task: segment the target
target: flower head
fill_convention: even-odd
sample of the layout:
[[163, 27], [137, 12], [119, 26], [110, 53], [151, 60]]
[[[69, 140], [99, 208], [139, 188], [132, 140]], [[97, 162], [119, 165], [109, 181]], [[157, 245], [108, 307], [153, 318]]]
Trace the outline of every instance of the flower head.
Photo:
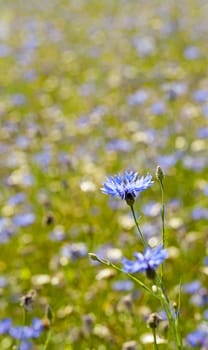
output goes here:
[[35, 318], [32, 321], [32, 322], [31, 326], [14, 326], [12, 325], [12, 321], [9, 317], [0, 321], [0, 334], [8, 334], [13, 338], [17, 340], [20, 340], [20, 345], [19, 350], [29, 350], [32, 348], [32, 344], [28, 339], [38, 338], [41, 334], [43, 330], [43, 324], [41, 319]]
[[160, 245], [154, 248], [147, 247], [142, 255], [142, 253], [135, 253], [134, 255], [136, 259], [135, 261], [131, 261], [125, 258], [124, 258], [122, 262], [123, 264], [123, 268], [124, 272], [129, 273], [143, 272], [145, 271], [150, 278], [154, 277], [154, 272], [157, 267], [166, 259], [168, 255], [166, 250], [164, 249], [163, 249], [162, 245]]
[[0, 321], [0, 335], [2, 334], [6, 334], [9, 330], [12, 324], [12, 320], [9, 318], [7, 318]]
[[208, 343], [208, 329], [207, 324], [200, 324], [198, 329], [195, 331], [188, 334], [187, 338], [187, 342], [193, 347], [203, 346], [203, 349], [207, 349]]
[[153, 183], [151, 175], [143, 176], [139, 178], [138, 173], [133, 171], [127, 171], [121, 175], [117, 175], [108, 177], [101, 190], [104, 194], [108, 194], [112, 196], [113, 197], [117, 196], [126, 201], [128, 205], [132, 205], [134, 203], [135, 199], [139, 194], [141, 192], [145, 190], [150, 187]]
[[41, 320], [35, 318], [34, 320], [33, 318], [32, 325], [30, 326], [15, 326], [10, 328], [9, 333], [13, 338], [23, 340], [27, 339], [38, 338], [42, 332], [43, 328], [43, 325]]

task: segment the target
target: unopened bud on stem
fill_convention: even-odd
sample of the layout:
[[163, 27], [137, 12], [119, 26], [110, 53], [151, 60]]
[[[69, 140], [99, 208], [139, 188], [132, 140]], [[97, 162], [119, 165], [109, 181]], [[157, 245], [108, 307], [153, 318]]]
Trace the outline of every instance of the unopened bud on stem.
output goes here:
[[156, 173], [155, 176], [156, 174], [156, 179], [161, 182], [162, 182], [164, 178], [164, 174], [160, 166], [158, 165], [156, 169]]

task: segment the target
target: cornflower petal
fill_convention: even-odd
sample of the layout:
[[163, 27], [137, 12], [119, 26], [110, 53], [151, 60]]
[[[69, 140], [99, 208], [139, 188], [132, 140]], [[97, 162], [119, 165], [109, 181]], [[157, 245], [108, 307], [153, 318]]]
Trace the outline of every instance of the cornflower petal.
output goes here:
[[142, 263], [131, 261], [125, 258], [124, 257], [122, 261], [123, 265], [123, 271], [127, 273], [132, 273], [141, 272], [146, 270], [146, 266], [145, 262]]
[[163, 249], [162, 245], [160, 245], [154, 248], [147, 247], [142, 255], [142, 253], [136, 253], [134, 254], [135, 260], [131, 261], [125, 258], [122, 259], [123, 267], [124, 272], [131, 273], [141, 272], [145, 271], [152, 270], [154, 271], [159, 265], [163, 263], [163, 261], [167, 258], [168, 254], [166, 250], [164, 249]]
[[32, 343], [27, 341], [28, 340], [23, 340], [20, 345], [20, 346], [19, 350], [30, 350], [32, 347]]
[[7, 318], [0, 321], [0, 335], [3, 334], [4, 334], [8, 333], [12, 325], [12, 322], [10, 318]]
[[126, 171], [121, 175], [109, 176], [101, 189], [101, 191], [105, 194], [111, 195], [113, 197], [117, 196], [118, 197], [119, 197], [123, 200], [130, 201], [134, 201], [135, 199], [139, 194], [141, 192], [145, 190], [150, 187], [153, 183], [151, 175], [143, 176], [139, 178], [138, 173], [133, 171]]

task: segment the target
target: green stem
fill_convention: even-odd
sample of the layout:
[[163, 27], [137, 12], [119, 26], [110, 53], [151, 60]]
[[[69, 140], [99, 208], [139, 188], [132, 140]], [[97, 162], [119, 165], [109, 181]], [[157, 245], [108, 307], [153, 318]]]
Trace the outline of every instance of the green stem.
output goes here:
[[43, 350], [46, 350], [49, 344], [51, 337], [52, 333], [52, 329], [51, 328], [48, 332], [46, 340], [44, 345]]
[[161, 191], [161, 199], [162, 207], [161, 211], [162, 227], [162, 234], [163, 248], [165, 248], [166, 241], [165, 236], [165, 222], [164, 222], [165, 217], [165, 213], [164, 196], [164, 189], [163, 184], [161, 180], [159, 180], [160, 187]]
[[130, 205], [131, 210], [136, 226], [139, 233], [139, 235], [141, 239], [144, 246], [145, 248], [147, 244], [146, 244], [145, 240], [141, 231], [138, 223], [136, 217], [135, 212], [133, 206], [134, 205]]
[[[155, 295], [154, 294], [150, 288], [148, 287], [142, 282], [133, 275], [129, 273], [127, 273], [127, 277], [128, 275], [132, 280], [138, 284], [144, 289], [150, 293], [151, 295]], [[108, 266], [109, 266], [115, 269], [120, 272], [123, 272], [123, 270], [117, 266], [110, 262], [109, 261]]]
[[[160, 300], [160, 297], [153, 292], [152, 289], [151, 289], [133, 275], [129, 273], [126, 273], [127, 276], [132, 280], [135, 282], [144, 289], [151, 295]], [[123, 273], [124, 271], [116, 265], [110, 262], [109, 260], [103, 259], [100, 258], [95, 255], [94, 259], [105, 265], [109, 267], [111, 267], [118, 271]], [[89, 256], [91, 256], [90, 254], [89, 252]]]
[[178, 321], [177, 317], [175, 318], [173, 314], [171, 309], [169, 300], [167, 296], [164, 288], [162, 284], [162, 280], [158, 279], [160, 278], [158, 276], [156, 280], [161, 293], [161, 303], [166, 312], [172, 332], [176, 341], [177, 347], [178, 350], [183, 350], [181, 338], [179, 331], [178, 325]]
[[[158, 178], [160, 186], [161, 192], [161, 199], [162, 207], [161, 212], [162, 228], [162, 238], [163, 248], [165, 248], [166, 241], [165, 238], [165, 213], [164, 196], [164, 189], [162, 179]], [[163, 263], [161, 266], [161, 278], [163, 281]]]
[[22, 323], [24, 327], [26, 325], [27, 313], [26, 309], [27, 308], [23, 307], [23, 322]]
[[182, 342], [179, 329], [179, 321], [178, 316], [175, 320], [175, 332], [178, 348], [178, 349], [182, 350], [183, 348]]
[[154, 349], [157, 350], [159, 349], [157, 344], [156, 333], [156, 328], [152, 328], [153, 335], [154, 341]]

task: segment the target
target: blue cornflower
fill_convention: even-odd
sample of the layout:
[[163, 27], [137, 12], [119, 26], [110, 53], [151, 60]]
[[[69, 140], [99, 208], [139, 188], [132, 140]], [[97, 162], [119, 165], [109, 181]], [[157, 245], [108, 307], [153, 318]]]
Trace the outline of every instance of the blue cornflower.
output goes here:
[[135, 199], [139, 194], [141, 192], [145, 190], [150, 187], [153, 183], [151, 174], [146, 176], [146, 177], [143, 176], [139, 178], [138, 173], [133, 171], [127, 171], [121, 175], [117, 175], [108, 177], [101, 190], [104, 194], [108, 194], [114, 197], [116, 196], [121, 198], [122, 200], [126, 200], [127, 204], [131, 206], [132, 206], [135, 200]]
[[203, 323], [205, 324], [201, 324], [197, 330], [188, 334], [187, 338], [186, 338], [188, 343], [193, 347], [203, 346], [203, 349], [207, 349], [208, 343], [208, 329], [207, 324]]
[[31, 327], [32, 331], [32, 338], [38, 338], [42, 332], [43, 330], [43, 323], [41, 319], [37, 318], [33, 318]]
[[27, 213], [16, 214], [18, 215], [14, 216], [13, 221], [14, 225], [20, 227], [25, 227], [30, 225], [34, 223], [35, 219], [35, 215], [31, 212], [29, 212]]
[[82, 242], [78, 242], [76, 243], [69, 243], [64, 245], [61, 250], [61, 255], [72, 261], [74, 261], [78, 259], [86, 256], [88, 251], [87, 250], [86, 244]]
[[182, 287], [185, 292], [191, 294], [193, 294], [198, 293], [201, 288], [201, 282], [199, 280], [195, 280], [191, 282], [183, 285], [183, 287]]
[[132, 281], [130, 280], [121, 280], [114, 282], [112, 285], [112, 289], [116, 291], [131, 291], [133, 289], [133, 285], [134, 286]]
[[30, 350], [32, 347], [32, 343], [28, 340], [38, 338], [41, 334], [43, 330], [43, 325], [42, 320], [41, 320], [37, 318], [33, 318], [31, 326], [11, 326], [11, 324], [9, 328], [6, 332], [13, 338], [21, 341], [19, 350]]
[[148, 246], [145, 250], [143, 254], [141, 253], [135, 253], [134, 255], [136, 259], [135, 261], [131, 261], [125, 258], [122, 260], [124, 272], [129, 273], [143, 272], [145, 271], [147, 275], [147, 277], [152, 278], [156, 277], [155, 276], [155, 268], [156, 268], [166, 259], [168, 255], [167, 251], [163, 248], [161, 244], [159, 246], [152, 248]]
[[41, 319], [35, 318], [32, 321], [32, 325], [30, 326], [14, 326], [12, 325], [12, 321], [9, 317], [0, 321], [0, 334], [8, 334], [13, 338], [21, 341], [20, 344], [19, 350], [30, 350], [32, 347], [32, 343], [27, 339], [32, 339], [37, 338], [39, 337], [43, 330], [43, 324]]
[[41, 320], [36, 318], [35, 317], [32, 321], [32, 325], [30, 326], [15, 326], [10, 328], [9, 333], [13, 338], [18, 339], [24, 340], [27, 339], [38, 338], [42, 332], [43, 330], [43, 325]]
[[26, 340], [22, 340], [24, 341], [21, 341], [20, 345], [19, 350], [31, 350], [32, 346], [32, 343]]
[[9, 318], [7, 318], [0, 321], [0, 334], [4, 334], [8, 333], [12, 324], [12, 320]]

